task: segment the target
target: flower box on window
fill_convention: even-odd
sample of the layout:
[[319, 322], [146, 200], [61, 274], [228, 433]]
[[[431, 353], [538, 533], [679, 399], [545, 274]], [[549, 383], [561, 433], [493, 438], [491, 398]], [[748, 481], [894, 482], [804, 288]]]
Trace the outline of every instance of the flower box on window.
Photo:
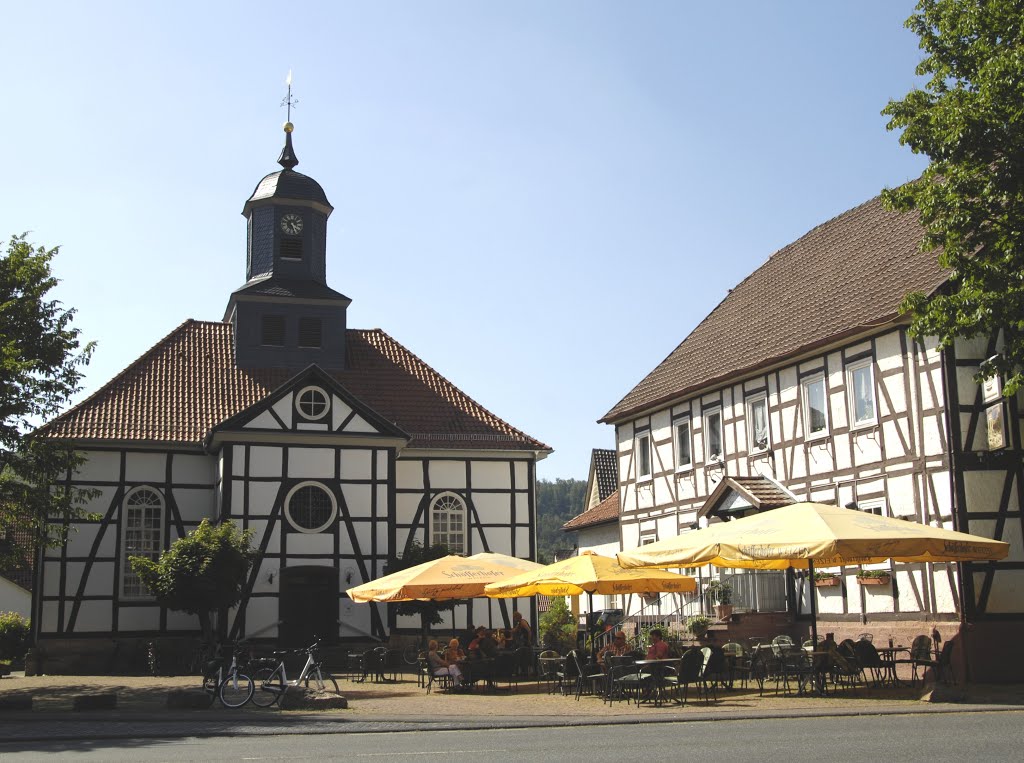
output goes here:
[[867, 571], [859, 573], [856, 577], [860, 585], [888, 585], [891, 581], [891, 574], [885, 571]]
[[840, 578], [836, 575], [830, 575], [819, 577], [816, 574], [814, 582], [815, 587], [831, 587], [840, 585]]

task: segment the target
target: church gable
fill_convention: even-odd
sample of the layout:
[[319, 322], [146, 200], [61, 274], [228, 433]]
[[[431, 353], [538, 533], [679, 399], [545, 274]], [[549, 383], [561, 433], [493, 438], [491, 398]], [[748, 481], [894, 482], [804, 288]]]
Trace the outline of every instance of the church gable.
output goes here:
[[316, 366], [311, 366], [282, 385], [265, 398], [214, 427], [211, 435], [227, 431], [298, 433], [316, 432], [335, 435], [378, 436], [408, 439], [408, 435], [354, 395], [337, 381]]

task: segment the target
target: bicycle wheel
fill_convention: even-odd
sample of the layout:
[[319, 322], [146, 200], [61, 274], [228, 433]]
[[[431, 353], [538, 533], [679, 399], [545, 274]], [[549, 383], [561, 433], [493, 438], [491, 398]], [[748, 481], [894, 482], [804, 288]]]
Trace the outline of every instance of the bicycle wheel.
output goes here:
[[319, 691], [332, 691], [337, 694], [340, 694], [339, 686], [335, 678], [329, 672], [316, 669], [311, 671], [305, 677], [303, 682], [306, 689], [313, 689]]
[[421, 651], [419, 647], [415, 645], [409, 645], [403, 650], [402, 655], [404, 662], [409, 665], [419, 665], [419, 656]]
[[284, 693], [285, 687], [281, 673], [277, 668], [263, 667], [257, 669], [253, 674], [254, 691], [251, 702], [258, 707], [269, 707], [278, 702]]
[[243, 706], [251, 699], [254, 693], [254, 685], [252, 680], [249, 676], [239, 673], [228, 676], [220, 685], [219, 690], [220, 700], [225, 707], [236, 708]]

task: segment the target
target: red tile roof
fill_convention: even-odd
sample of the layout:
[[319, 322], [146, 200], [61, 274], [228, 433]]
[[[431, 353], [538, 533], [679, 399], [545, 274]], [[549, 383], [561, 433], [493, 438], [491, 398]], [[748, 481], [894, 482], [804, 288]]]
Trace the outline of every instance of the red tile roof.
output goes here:
[[611, 522], [617, 522], [619, 515], [619, 497], [618, 490], [614, 490], [605, 500], [584, 512], [571, 519], [563, 525], [562, 530], [567, 531], [578, 530], [583, 528]]
[[[239, 369], [234, 365], [232, 325], [224, 323], [187, 320], [97, 392], [39, 430], [56, 439], [134, 441], [198, 445], [215, 425], [255, 404], [293, 377], [296, 372], [282, 369]], [[362, 402], [412, 436], [409, 447], [508, 450], [550, 450], [548, 446], [522, 433], [475, 402], [382, 330], [347, 330], [346, 370], [328, 373]]]
[[901, 300], [910, 291], [932, 292], [945, 281], [948, 273], [939, 267], [936, 253], [918, 251], [922, 230], [915, 215], [889, 213], [877, 197], [817, 227], [770, 258], [728, 294], [680, 345], [600, 420], [604, 423], [613, 423], [733, 379], [896, 319]]

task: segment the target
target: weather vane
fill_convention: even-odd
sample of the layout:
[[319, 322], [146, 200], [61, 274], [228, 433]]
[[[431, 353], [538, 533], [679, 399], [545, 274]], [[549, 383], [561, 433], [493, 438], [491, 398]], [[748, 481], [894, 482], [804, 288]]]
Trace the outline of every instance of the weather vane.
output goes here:
[[292, 97], [292, 72], [290, 69], [286, 78], [287, 90], [287, 94], [280, 104], [282, 106], [287, 106], [287, 117], [286, 121], [290, 123], [291, 119], [290, 114], [292, 106], [297, 105], [298, 100]]

